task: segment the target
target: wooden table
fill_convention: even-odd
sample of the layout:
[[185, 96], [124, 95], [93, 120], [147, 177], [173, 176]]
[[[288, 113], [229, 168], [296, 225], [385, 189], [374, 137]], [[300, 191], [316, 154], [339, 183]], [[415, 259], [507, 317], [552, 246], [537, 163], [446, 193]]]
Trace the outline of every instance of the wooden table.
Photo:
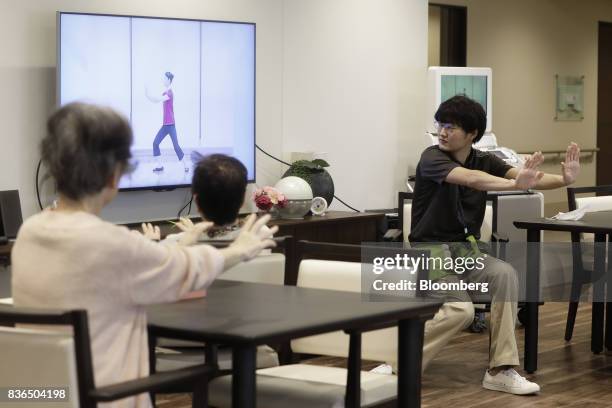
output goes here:
[[[294, 238], [293, 243], [302, 240], [321, 242], [349, 244], [360, 244], [364, 242], [378, 242], [383, 235], [382, 226], [386, 214], [380, 213], [364, 213], [340, 211], [330, 211], [321, 216], [307, 216], [302, 219], [274, 219], [269, 222], [269, 226], [277, 225], [279, 230], [276, 236], [290, 236]], [[285, 284], [295, 285], [297, 281], [297, 265], [294, 260], [290, 265], [285, 276]], [[154, 223], [160, 226], [162, 238], [171, 233], [181, 232], [166, 220]], [[125, 225], [129, 228], [140, 229], [140, 223]], [[295, 247], [287, 248], [285, 254], [295, 254]], [[194, 222], [198, 222], [202, 219], [193, 219]]]
[[[612, 211], [604, 211], [600, 212], [588, 213], [579, 221], [562, 221], [539, 218], [514, 221], [514, 225], [518, 228], [527, 230], [527, 242], [532, 243], [540, 243], [540, 231], [562, 231], [572, 233], [594, 233], [595, 239], [594, 270], [605, 271], [606, 249], [605, 251], [606, 235], [612, 235]], [[538, 332], [538, 303], [533, 301], [539, 299], [540, 255], [539, 245], [527, 244], [527, 301], [527, 323], [525, 327], [525, 355], [524, 360], [525, 370], [529, 373], [534, 372], [537, 368]], [[595, 353], [603, 352], [603, 345], [604, 331], [603, 326], [605, 305], [607, 317], [605, 339], [606, 348], [612, 351], [612, 302], [594, 302], [592, 310], [592, 327], [591, 350]], [[594, 298], [603, 299], [606, 283], [600, 282], [594, 285]], [[607, 284], [609, 301], [612, 294], [612, 273], [608, 269]]]
[[[269, 226], [276, 225], [280, 228], [276, 236], [292, 236], [294, 245], [301, 240], [320, 242], [348, 244], [361, 244], [365, 242], [374, 242], [379, 241], [382, 235], [382, 225], [385, 215], [381, 213], [364, 213], [337, 211], [330, 211], [321, 216], [307, 216], [302, 219], [280, 219], [270, 220]], [[285, 284], [292, 285], [297, 284], [297, 275], [298, 267], [296, 258], [287, 270], [285, 277]], [[295, 247], [285, 253], [296, 254]]]
[[340, 330], [350, 333], [349, 378], [347, 385], [347, 407], [359, 407], [361, 352], [361, 332], [386, 327], [398, 325], [398, 407], [420, 407], [422, 351], [425, 321], [433, 317], [441, 305], [441, 301], [429, 300], [412, 300], [408, 302], [366, 302], [360, 293], [217, 280], [209, 289], [206, 298], [169, 304], [149, 306], [147, 310], [149, 327], [157, 336], [207, 342], [214, 344], [226, 344], [232, 347], [233, 364], [232, 407], [254, 407], [256, 399], [256, 349], [258, 345], [280, 343], [296, 338]]
[[278, 235], [282, 236], [286, 235], [290, 235], [294, 237], [296, 241], [305, 240], [320, 242], [342, 243], [347, 244], [360, 244], [363, 242], [374, 242], [378, 240], [380, 232], [380, 224], [383, 222], [385, 215], [380, 213], [364, 213], [337, 211], [329, 211], [322, 216], [309, 215], [301, 219], [276, 219], [271, 221], [268, 225], [276, 225], [280, 228]]

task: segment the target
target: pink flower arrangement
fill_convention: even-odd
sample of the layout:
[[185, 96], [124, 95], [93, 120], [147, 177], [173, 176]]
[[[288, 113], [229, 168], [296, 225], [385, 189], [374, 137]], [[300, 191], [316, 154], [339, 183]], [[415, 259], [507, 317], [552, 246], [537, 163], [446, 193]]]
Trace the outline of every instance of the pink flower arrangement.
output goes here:
[[268, 211], [274, 207], [278, 208], [282, 208], [286, 207], [287, 203], [287, 199], [281, 192], [274, 188], [269, 186], [264, 187], [256, 189], [253, 194], [253, 200], [259, 210]]

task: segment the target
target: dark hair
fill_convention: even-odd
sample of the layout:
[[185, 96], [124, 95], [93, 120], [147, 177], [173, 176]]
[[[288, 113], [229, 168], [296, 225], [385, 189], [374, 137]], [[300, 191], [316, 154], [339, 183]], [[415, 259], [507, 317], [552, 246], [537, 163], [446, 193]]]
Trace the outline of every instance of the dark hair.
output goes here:
[[436, 121], [442, 123], [451, 123], [460, 127], [467, 133], [478, 131], [474, 142], [478, 142], [482, 137], [486, 128], [486, 114], [484, 108], [477, 102], [464, 95], [456, 95], [441, 104], [434, 116]]
[[238, 159], [222, 154], [214, 154], [201, 159], [195, 168], [192, 184], [192, 191], [196, 198], [196, 203], [205, 218], [213, 222], [217, 225], [223, 225], [233, 222], [236, 218], [245, 196], [247, 181], [247, 169]]
[[170, 72], [165, 72], [165, 76], [170, 80], [171, 83], [173, 81], [174, 75]]
[[132, 143], [132, 133], [129, 123], [123, 116], [111, 109], [82, 103], [71, 103], [61, 108], [51, 115], [47, 123], [47, 134], [40, 146], [42, 160], [50, 176], [55, 180], [58, 192], [72, 199], [77, 200], [100, 191], [107, 185], [118, 166], [122, 172], [127, 169], [129, 159], [131, 158], [130, 147]]

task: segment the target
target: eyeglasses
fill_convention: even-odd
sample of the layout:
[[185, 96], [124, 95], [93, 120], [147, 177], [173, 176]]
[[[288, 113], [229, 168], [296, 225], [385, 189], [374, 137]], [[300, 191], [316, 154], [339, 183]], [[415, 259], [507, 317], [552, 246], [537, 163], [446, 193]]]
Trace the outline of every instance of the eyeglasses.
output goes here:
[[456, 124], [448, 123], [443, 123], [435, 121], [434, 124], [435, 127], [438, 131], [438, 133], [441, 133], [443, 129], [447, 132], [453, 132], [459, 129], [460, 129], [460, 127], [455, 125]]

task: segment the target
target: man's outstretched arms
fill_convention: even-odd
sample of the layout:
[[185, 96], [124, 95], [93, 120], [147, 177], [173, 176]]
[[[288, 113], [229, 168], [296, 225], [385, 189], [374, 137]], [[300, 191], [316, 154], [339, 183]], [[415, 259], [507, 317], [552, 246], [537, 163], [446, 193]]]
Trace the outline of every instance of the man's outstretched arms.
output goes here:
[[[541, 178], [533, 188], [540, 190], [548, 190], [567, 186], [573, 184], [576, 180], [580, 171], [580, 162], [579, 164], [580, 149], [576, 143], [572, 142], [567, 148], [566, 152], [565, 161], [561, 162], [561, 175], [544, 173]], [[506, 173], [505, 177], [508, 179], [514, 179], [520, 174], [520, 169], [512, 168]], [[536, 152], [532, 157], [536, 155], [543, 155], [539, 152]]]
[[561, 163], [562, 170], [560, 175], [544, 173], [538, 169], [545, 159], [541, 152], [536, 152], [525, 160], [523, 167], [509, 169], [504, 177], [497, 177], [482, 171], [457, 167], [451, 170], [445, 178], [445, 182], [466, 186], [480, 191], [508, 191], [533, 189], [544, 190], [563, 187], [574, 183], [580, 171], [579, 157], [580, 150], [577, 144], [572, 142], [567, 148], [565, 161]]
[[[486, 191], [503, 191], [526, 190], [535, 187], [538, 182], [545, 174], [537, 169], [544, 159], [541, 153], [536, 153], [526, 159], [524, 165], [520, 170], [514, 169], [509, 170], [506, 174], [506, 178], [494, 176], [482, 171], [476, 170], [471, 170], [461, 167], [457, 167], [451, 170], [444, 181], [449, 183], [463, 185], [477, 190]], [[510, 178], [508, 175], [513, 170], [517, 170], [515, 177]]]

